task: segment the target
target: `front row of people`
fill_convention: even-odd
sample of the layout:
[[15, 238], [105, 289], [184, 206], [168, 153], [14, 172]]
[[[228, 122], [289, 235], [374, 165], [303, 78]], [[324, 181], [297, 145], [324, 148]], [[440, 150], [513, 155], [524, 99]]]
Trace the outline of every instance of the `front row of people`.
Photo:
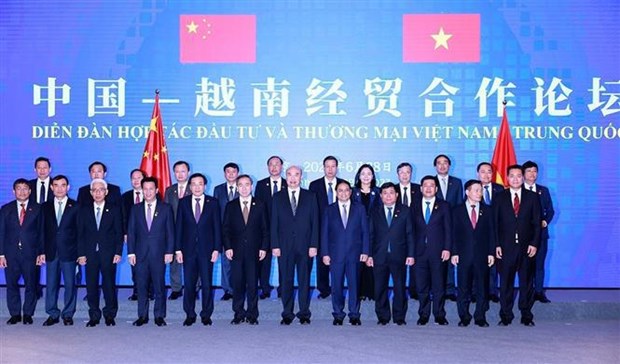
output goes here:
[[[471, 180], [465, 183], [465, 202], [453, 208], [435, 197], [439, 184], [435, 176], [422, 177], [419, 197], [408, 206], [400, 203], [397, 186], [389, 181], [380, 187], [380, 202], [370, 208], [353, 198], [350, 184], [342, 179], [336, 186], [336, 202], [326, 207], [321, 217], [314, 192], [300, 188], [302, 173], [300, 167], [292, 166], [286, 170], [288, 189], [275, 193], [270, 215], [268, 205], [251, 195], [253, 180], [246, 174], [236, 180], [239, 197], [229, 202], [221, 212], [217, 199], [205, 194], [206, 177], [196, 172], [189, 179], [190, 194], [180, 200], [175, 218], [171, 205], [157, 199], [158, 187], [156, 178], [142, 178], [143, 202], [132, 206], [127, 227], [128, 261], [136, 270], [138, 305], [138, 318], [133, 324], [139, 327], [149, 322], [149, 287], [151, 283], [154, 297], [154, 323], [159, 326], [166, 326], [165, 265], [175, 260], [183, 264], [185, 287], [195, 287], [199, 277], [202, 283], [201, 324], [210, 326], [214, 305], [211, 283], [214, 264], [223, 245], [232, 272], [234, 324], [258, 324], [258, 296], [259, 264], [270, 251], [278, 259], [283, 310], [281, 324], [290, 325], [297, 317], [301, 324], [310, 324], [310, 274], [314, 256], [329, 268], [332, 286], [333, 325], [342, 325], [345, 318], [345, 277], [348, 285], [348, 316], [350, 325], [361, 325], [358, 286], [361, 263], [373, 268], [375, 308], [379, 326], [392, 322], [405, 326], [408, 301], [405, 283], [408, 267], [415, 266], [415, 281], [420, 302], [417, 325], [427, 325], [432, 312], [436, 324], [448, 325], [444, 306], [446, 264], [458, 265], [458, 300], [459, 326], [468, 326], [472, 319], [469, 308], [474, 295], [476, 307], [473, 317], [476, 326], [487, 327], [489, 268], [496, 264], [501, 277], [500, 298], [500, 325], [507, 326], [513, 321], [514, 279], [519, 276], [521, 324], [534, 326], [531, 309], [534, 301], [533, 276], [540, 233], [540, 203], [536, 194], [523, 188], [523, 167], [515, 165], [508, 168], [509, 188], [499, 193], [492, 208], [481, 202], [483, 194], [481, 181]], [[27, 179], [17, 179], [13, 186], [16, 200], [3, 206], [0, 212], [0, 267], [5, 268], [10, 324], [31, 324], [36, 304], [35, 266], [47, 263], [46, 327], [55, 324], [62, 318], [64, 325], [72, 325], [76, 305], [75, 264], [85, 265], [89, 319], [87, 327], [97, 326], [103, 317], [107, 326], [114, 326], [118, 307], [115, 283], [116, 265], [121, 259], [123, 244], [122, 208], [106, 202], [107, 184], [103, 179], [93, 179], [89, 187], [94, 202], [80, 205], [67, 197], [68, 178], [59, 174], [51, 180], [54, 199], [41, 205], [28, 203], [30, 191]], [[183, 297], [184, 326], [191, 326], [198, 320], [195, 308], [196, 292], [189, 288]], [[61, 312], [56, 304], [61, 273], [65, 282], [65, 306]], [[299, 311], [294, 313], [294, 282], [297, 276]], [[25, 298], [22, 306], [18, 283], [20, 276], [25, 280]], [[393, 283], [393, 301], [390, 308], [388, 289], [390, 277]], [[99, 278], [106, 306], [100, 309]]]

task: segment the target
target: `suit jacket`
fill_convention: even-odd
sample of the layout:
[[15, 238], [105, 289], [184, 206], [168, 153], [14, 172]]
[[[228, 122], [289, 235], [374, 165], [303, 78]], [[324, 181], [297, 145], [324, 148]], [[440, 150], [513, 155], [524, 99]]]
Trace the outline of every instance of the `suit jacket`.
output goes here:
[[269, 247], [269, 239], [270, 239], [266, 204], [257, 198], [252, 198], [250, 203], [248, 220], [247, 225], [244, 221], [239, 197], [227, 203], [224, 213], [223, 230], [223, 243], [225, 251], [232, 248], [234, 252], [233, 259], [235, 260], [240, 259], [243, 253], [258, 259], [258, 250], [268, 251]]
[[[370, 202], [368, 208], [366, 212], [368, 217], [371, 211], [377, 206], [380, 205], [380, 190], [378, 187], [374, 187], [371, 191], [370, 196]], [[353, 186], [351, 200], [360, 203], [363, 207], [362, 200], [362, 192], [360, 188], [354, 187]]]
[[[173, 210], [174, 218], [176, 222], [176, 217], [178, 209], [178, 205], [180, 200], [178, 196], [178, 190], [179, 186], [177, 182], [167, 188], [164, 195], [164, 202], [170, 204]], [[189, 188], [189, 182], [184, 191], [184, 196], [188, 196], [191, 195], [191, 191]]]
[[78, 257], [86, 256], [87, 260], [94, 256], [98, 247], [101, 255], [111, 259], [115, 255], [122, 255], [123, 245], [123, 240], [122, 211], [120, 206], [106, 202], [102, 211], [99, 230], [97, 228], [95, 212], [93, 203], [88, 203], [80, 204], [77, 220], [78, 230]]
[[204, 202], [198, 223], [195, 220], [192, 206], [195, 201], [192, 195], [185, 197], [179, 201], [175, 230], [175, 251], [182, 251], [184, 257], [198, 257], [203, 263], [210, 262], [213, 251], [220, 251], [222, 247], [220, 207], [217, 199], [211, 196], [204, 195]]
[[485, 266], [487, 265], [487, 259], [488, 255], [495, 256], [495, 236], [493, 214], [492, 208], [480, 202], [477, 214], [477, 219], [476, 228], [474, 229], [471, 222], [469, 211], [466, 204], [462, 204], [457, 206], [452, 209], [452, 240], [453, 242], [451, 255], [459, 255], [459, 264], [467, 264], [474, 261]]
[[342, 207], [340, 203], [335, 203], [327, 207], [322, 218], [321, 231], [321, 241], [322, 241], [320, 257], [329, 256], [332, 263], [359, 262], [359, 258], [361, 254], [369, 255], [369, 232], [368, 221], [365, 208], [361, 203], [351, 201], [349, 208], [346, 229], [343, 224], [341, 214]]
[[[545, 220], [549, 224], [552, 220], [554, 216], [554, 210], [552, 201], [550, 193], [548, 188], [542, 185], [536, 184], [536, 192], [539, 196], [541, 208], [541, 220]], [[541, 226], [542, 239], [549, 239], [548, 227], [542, 228]]]
[[273, 201], [271, 223], [271, 249], [277, 248], [282, 249], [282, 254], [289, 254], [294, 253], [307, 254], [309, 248], [318, 248], [319, 232], [319, 210], [316, 195], [311, 191], [300, 188], [297, 198], [297, 207], [296, 214], [293, 216], [288, 190], [282, 190], [273, 196]]
[[[451, 208], [464, 202], [463, 182], [459, 178], [449, 175], [447, 183], [448, 185], [447, 196], [443, 196], [443, 193], [439, 185], [436, 196], [436, 199], [448, 202]], [[441, 177], [437, 175], [438, 182], [441, 184]]]
[[443, 250], [452, 251], [452, 231], [451, 212], [449, 204], [436, 198], [428, 225], [425, 222], [423, 207], [423, 199], [419, 199], [412, 207], [414, 210], [414, 216], [413, 220], [415, 227], [415, 234], [416, 252], [417, 256], [422, 256], [428, 249], [430, 256], [439, 258]]
[[77, 220], [79, 210], [79, 206], [75, 200], [68, 198], [63, 209], [60, 226], [57, 221], [55, 206], [55, 200], [44, 203], [42, 207], [44, 220], [44, 242], [46, 261], [52, 261], [58, 258], [63, 262], [75, 262], [78, 257], [77, 250], [78, 238], [77, 229], [78, 231]]
[[[221, 216], [222, 223], [224, 218], [223, 213], [228, 202], [228, 196], [229, 190], [226, 182], [218, 185], [214, 188], [214, 196], [217, 200], [219, 204]], [[238, 191], [235, 186], [234, 199], [239, 197]]]
[[[37, 200], [37, 195], [38, 191], [40, 188], [38, 184], [38, 178], [28, 180], [28, 184], [31, 190], [31, 193], [29, 197], [29, 203], [38, 203]], [[51, 201], [55, 198], [53, 192], [51, 188], [52, 178], [53, 178], [50, 174], [49, 184], [47, 187], [47, 194], [45, 202]]]
[[[322, 217], [325, 210], [328, 205], [327, 196], [327, 189], [326, 189], [324, 177], [315, 180], [311, 182], [309, 186], [309, 190], [315, 193], [317, 199], [320, 217], [321, 215]], [[338, 200], [337, 199], [335, 190], [338, 183], [342, 182], [343, 180], [336, 177], [334, 187], [333, 185], [334, 191], [334, 201]]]
[[18, 207], [16, 199], [2, 206], [0, 210], [0, 255], [4, 255], [7, 260], [11, 261], [21, 255], [30, 259], [34, 265], [37, 255], [44, 254], [43, 231], [43, 224], [44, 220], [42, 212], [41, 205], [34, 203], [27, 203], [23, 224], [19, 225], [19, 218]]
[[175, 237], [174, 226], [174, 218], [172, 207], [164, 202], [158, 201], [153, 212], [151, 227], [149, 231], [147, 224], [144, 200], [142, 203], [133, 205], [129, 214], [127, 236], [127, 248], [128, 254], [136, 254], [136, 262], [140, 263], [150, 259], [154, 262], [164, 264], [164, 254], [174, 254]]
[[[494, 182], [492, 182], [491, 185], [491, 206], [493, 203], [493, 201], [497, 195], [505, 190], [505, 188], [501, 185]], [[484, 186], [482, 192], [483, 192], [483, 196], [482, 203], [486, 203], [484, 201]]]
[[507, 249], [513, 250], [515, 246], [515, 234], [518, 234], [519, 243], [518, 245], [522, 251], [526, 251], [528, 244], [538, 248], [541, 234], [541, 220], [540, 215], [541, 211], [540, 200], [536, 193], [522, 188], [521, 192], [520, 207], [518, 215], [515, 215], [513, 207], [513, 197], [510, 189], [507, 189], [496, 196], [493, 203], [495, 225], [496, 227], [496, 246], [501, 247], [504, 251]]
[[[421, 192], [420, 185], [416, 183], [410, 183], [410, 187], [409, 187], [407, 192], [409, 195], [408, 197], [410, 206], [421, 197]], [[398, 202], [402, 204], [402, 195], [403, 191], [401, 191], [401, 187], [399, 183], [397, 183], [396, 186], [396, 191], [398, 194]]]
[[[272, 195], [272, 188], [270, 184], [270, 177], [268, 177], [257, 181], [254, 194], [256, 198], [266, 203], [267, 209], [268, 223], [271, 217], [273, 196]], [[287, 183], [284, 177], [281, 181], [280, 191], [287, 189]]]
[[388, 226], [385, 210], [383, 204], [380, 204], [372, 210], [370, 217], [369, 239], [370, 243], [370, 254], [375, 264], [387, 264], [388, 248], [389, 247], [393, 258], [400, 261], [404, 264], [407, 257], [415, 257], [414, 235], [415, 231], [412, 222], [412, 213], [411, 209], [401, 204], [396, 204], [395, 206], [391, 225]]
[[[110, 203], [115, 205], [122, 206], [122, 201], [121, 196], [120, 187], [116, 185], [108, 183], [108, 193], [105, 198], [106, 204]], [[77, 201], [80, 204], [86, 204], [91, 206], [94, 201], [90, 192], [90, 184], [83, 186], [79, 189]]]

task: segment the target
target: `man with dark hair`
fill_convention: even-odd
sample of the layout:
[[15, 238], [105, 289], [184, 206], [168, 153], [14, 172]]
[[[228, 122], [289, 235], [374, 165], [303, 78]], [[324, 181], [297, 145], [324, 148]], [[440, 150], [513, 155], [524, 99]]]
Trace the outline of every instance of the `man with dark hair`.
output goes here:
[[330, 267], [332, 286], [333, 326], [341, 326], [345, 317], [344, 308], [345, 299], [344, 288], [345, 275], [347, 280], [349, 298], [348, 303], [350, 324], [356, 326], [361, 325], [360, 314], [360, 301], [358, 293], [358, 286], [360, 270], [360, 262], [366, 262], [369, 252], [369, 239], [368, 222], [365, 208], [361, 203], [353, 202], [351, 198], [352, 191], [349, 182], [343, 181], [336, 186], [337, 202], [327, 207], [322, 218], [321, 231], [322, 238], [321, 255], [324, 264]]
[[554, 211], [551, 196], [548, 188], [537, 183], [538, 173], [538, 165], [534, 162], [528, 161], [523, 164], [525, 183], [525, 188], [539, 195], [541, 210], [541, 233], [540, 244], [536, 256], [536, 263], [534, 283], [535, 291], [534, 299], [542, 303], [548, 303], [552, 302], [547, 297], [544, 290], [545, 260], [547, 255], [549, 234], [548, 229], [548, 225], [552, 220], [554, 216]]
[[416, 275], [419, 298], [418, 325], [427, 325], [431, 312], [431, 293], [432, 295], [432, 312], [436, 323], [440, 325], [448, 325], [444, 308], [446, 288], [445, 279], [446, 266], [450, 258], [450, 252], [452, 248], [452, 232], [450, 207], [446, 201], [439, 200], [436, 196], [438, 190], [436, 177], [428, 175], [421, 179], [422, 198], [418, 200], [415, 206], [413, 223], [415, 231], [416, 257]]
[[192, 326], [196, 321], [196, 314], [195, 310], [196, 292], [190, 287], [195, 287], [199, 276], [202, 283], [202, 308], [200, 315], [202, 324], [206, 326], [212, 325], [211, 317], [214, 307], [212, 284], [213, 265], [217, 260], [222, 247], [221, 236], [221, 222], [219, 205], [216, 199], [211, 196], [205, 195], [205, 189], [207, 185], [207, 179], [203, 174], [195, 173], [189, 177], [189, 184], [192, 195], [180, 200], [178, 209], [175, 229], [176, 233], [176, 257], [179, 263], [184, 264], [184, 278], [186, 289], [183, 298], [183, 306], [186, 316], [183, 326]]
[[[107, 194], [105, 197], [105, 202], [117, 205], [122, 209], [122, 200], [119, 186], [105, 182], [107, 183]], [[88, 168], [91, 180], [98, 179], [105, 179], [107, 175], [107, 166], [103, 162], [95, 161], [90, 164]], [[91, 204], [93, 200], [90, 183], [81, 187], [78, 192], [78, 196], [77, 200], [79, 204]]]
[[165, 326], [166, 307], [165, 276], [166, 264], [171, 262], [173, 258], [175, 241], [173, 211], [169, 204], [157, 200], [158, 188], [157, 178], [145, 177], [141, 180], [141, 191], [143, 195], [143, 202], [131, 206], [127, 231], [128, 261], [135, 268], [138, 302], [138, 318], [132, 325], [141, 326], [148, 322], [149, 310], [149, 289], [151, 285], [155, 301], [154, 306], [155, 325], [160, 326]]
[[465, 327], [469, 325], [472, 317], [469, 311], [472, 293], [472, 283], [476, 281], [473, 293], [476, 297], [476, 308], [474, 314], [474, 323], [480, 327], [489, 327], [485, 314], [488, 309], [487, 293], [488, 289], [488, 268], [494, 264], [495, 234], [493, 223], [493, 216], [491, 207], [482, 202], [482, 183], [477, 180], [468, 180], [465, 185], [466, 203], [457, 206], [452, 209], [452, 223], [453, 245], [451, 263], [458, 266], [458, 291], [457, 306], [460, 319], [458, 326]]
[[[398, 196], [395, 185], [389, 181], [380, 187], [381, 205], [375, 207], [369, 216], [369, 256], [366, 264], [374, 268], [375, 286], [375, 310], [379, 325], [387, 325], [391, 319], [398, 325], [406, 325], [406, 315], [408, 307], [405, 284], [406, 274], [406, 267], [415, 264], [414, 227], [412, 220], [412, 214], [410, 208], [402, 204], [397, 204]], [[392, 309], [390, 309], [388, 290], [390, 275], [393, 281], [393, 298]]]
[[[46, 277], [47, 281], [46, 296], [46, 311], [49, 316], [43, 325], [50, 326], [59, 323], [61, 315], [65, 326], [73, 325], [73, 319], [76, 309], [76, 301], [77, 291], [75, 281], [75, 272], [78, 258], [77, 249], [78, 242], [77, 229], [78, 205], [76, 201], [67, 197], [67, 193], [70, 188], [68, 177], [61, 175], [57, 175], [51, 180], [54, 199], [43, 204], [44, 228], [44, 241], [46, 261]], [[64, 307], [61, 313], [58, 307], [58, 299], [61, 273], [64, 280]]]
[[[268, 225], [270, 225], [270, 220], [271, 216], [273, 196], [278, 192], [287, 188], [287, 181], [281, 176], [283, 165], [282, 157], [273, 155], [267, 161], [269, 176], [257, 182], [255, 192], [256, 198], [266, 203], [267, 209]], [[261, 290], [260, 299], [265, 299], [269, 297], [273, 288], [270, 283], [270, 278], [272, 267], [272, 256], [271, 249], [268, 248], [266, 257], [259, 262], [259, 266], [260, 286]], [[280, 286], [278, 286], [278, 298], [281, 294]]]
[[518, 274], [519, 280], [519, 297], [518, 306], [521, 313], [521, 323], [526, 326], [534, 326], [533, 315], [531, 311], [534, 301], [533, 281], [535, 266], [535, 259], [541, 236], [540, 200], [536, 194], [523, 187], [523, 167], [519, 165], [512, 165], [507, 168], [509, 188], [497, 195], [493, 205], [496, 230], [496, 255], [500, 279], [500, 326], [509, 326], [514, 318], [513, 312], [515, 275]]
[[[190, 169], [189, 163], [181, 160], [174, 163], [173, 168], [174, 175], [177, 182], [166, 189], [164, 197], [164, 202], [170, 204], [173, 210], [173, 214], [175, 222], [177, 214], [178, 206], [180, 200], [185, 197], [191, 195], [191, 192], [188, 184], [188, 180]], [[174, 258], [170, 264], [170, 269], [169, 273], [170, 279], [171, 292], [168, 298], [170, 300], [175, 300], [182, 297], [182, 265]]]
[[[226, 181], [214, 188], [214, 196], [217, 200], [222, 214], [221, 219], [223, 224], [223, 213], [227, 203], [240, 196], [237, 190], [236, 180], [239, 174], [239, 167], [236, 163], [230, 162], [223, 167], [224, 176]], [[230, 262], [222, 253], [221, 258], [221, 286], [224, 292], [221, 300], [226, 301], [233, 298], [233, 290], [231, 278], [231, 267]]]
[[[246, 321], [252, 325], [258, 324], [258, 262], [265, 259], [270, 242], [266, 204], [260, 200], [252, 197], [252, 178], [247, 175], [240, 175], [237, 179], [239, 198], [234, 199], [227, 204], [224, 212], [223, 229], [223, 242], [226, 258], [231, 262], [231, 275], [233, 287], [233, 305], [234, 317], [231, 323], [235, 325]], [[244, 302], [247, 298], [247, 308], [244, 308]]]
[[[141, 182], [146, 176], [145, 172], [137, 168], [130, 171], [130, 179], [132, 187], [133, 188], [123, 193], [121, 197], [122, 201], [123, 219], [123, 226], [124, 240], [127, 241], [127, 235], [129, 219], [129, 216], [133, 206], [139, 204], [144, 200], [144, 196], [142, 190]], [[138, 297], [137, 292], [137, 286], [136, 269], [133, 264], [131, 267], [131, 277], [133, 285], [133, 293], [127, 298], [131, 301], [137, 301]], [[151, 291], [151, 298], [152, 296], [152, 288]]]
[[[6, 324], [13, 325], [23, 320], [24, 325], [33, 324], [32, 316], [35, 310], [37, 301], [36, 292], [36, 278], [35, 267], [45, 263], [43, 239], [43, 218], [41, 206], [35, 203], [28, 203], [31, 191], [27, 179], [19, 178], [13, 184], [13, 191], [16, 199], [4, 205], [0, 210], [0, 268], [4, 268], [5, 272], [7, 306], [10, 316]], [[19, 283], [19, 278], [23, 278], [25, 289], [23, 305], [20, 292]]]
[[[324, 158], [323, 162], [324, 176], [311, 182], [308, 189], [316, 194], [319, 211], [319, 222], [327, 207], [336, 201], [336, 192], [335, 194], [336, 185], [344, 180], [336, 177], [338, 170], [338, 161], [335, 157], [330, 155]], [[316, 265], [317, 269], [316, 274], [317, 288], [319, 292], [318, 299], [326, 299], [331, 293], [329, 278], [329, 267], [325, 265], [321, 259], [317, 259]], [[320, 235], [319, 237], [319, 247], [321, 246]]]

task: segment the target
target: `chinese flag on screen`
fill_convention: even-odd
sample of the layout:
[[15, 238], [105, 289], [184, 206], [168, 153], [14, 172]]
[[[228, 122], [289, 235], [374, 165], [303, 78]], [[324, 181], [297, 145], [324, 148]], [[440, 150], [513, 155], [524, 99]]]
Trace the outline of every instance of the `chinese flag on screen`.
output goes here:
[[404, 14], [403, 19], [403, 62], [408, 63], [424, 62], [428, 63], [445, 62], [453, 62], [476, 63], [480, 61], [480, 14]]
[[147, 140], [141, 160], [140, 169], [145, 172], [147, 176], [155, 177], [158, 181], [158, 187], [160, 196], [163, 200], [165, 191], [171, 184], [169, 165], [169, 160], [164, 136], [164, 132], [162, 118], [160, 113], [159, 100], [159, 94], [156, 94], [155, 103], [152, 114], [149, 132]]
[[180, 16], [180, 63], [256, 63], [256, 15], [207, 15], [194, 14]]
[[492, 163], [494, 174], [492, 181], [508, 188], [507, 173], [507, 168], [512, 165], [516, 164], [516, 156], [506, 112], [506, 108], [504, 107], [503, 116], [492, 159]]

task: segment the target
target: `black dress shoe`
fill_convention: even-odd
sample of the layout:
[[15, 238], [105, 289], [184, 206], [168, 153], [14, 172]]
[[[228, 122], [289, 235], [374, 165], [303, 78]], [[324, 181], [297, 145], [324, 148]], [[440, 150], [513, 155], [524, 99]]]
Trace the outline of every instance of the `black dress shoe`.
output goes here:
[[52, 318], [51, 316], [47, 318], [45, 322], [44, 320], [43, 326], [51, 326], [55, 324], [59, 323], [59, 318]]
[[115, 319], [113, 318], [106, 318], [105, 321], [105, 325], [108, 326], [115, 326], [116, 324]]
[[191, 326], [196, 322], [196, 318], [194, 317], [189, 317], [185, 319], [183, 323], [183, 326]]
[[20, 320], [22, 319], [20, 315], [14, 315], [16, 316], [11, 316], [9, 320], [7, 322], [8, 325], [14, 325], [22, 321]]
[[209, 318], [202, 318], [201, 321], [204, 326], [211, 326], [213, 324], [211, 319]]
[[444, 326], [449, 324], [449, 323], [445, 317], [438, 317], [440, 318], [435, 318], [435, 322], [436, 324]]
[[86, 325], [86, 327], [93, 327], [97, 326], [100, 322], [100, 320], [89, 320]]
[[137, 301], [138, 299], [137, 294], [133, 293], [135, 294], [133, 294], [127, 298], [129, 299], [127, 300], [133, 301]]
[[24, 315], [22, 321], [24, 325], [29, 325], [33, 324], [33, 321], [32, 316], [26, 315]]
[[473, 296], [471, 298], [471, 303], [476, 303], [476, 298], [477, 297]]
[[163, 317], [156, 317], [154, 321], [156, 325], [160, 327], [162, 326], [166, 326], [167, 324]]
[[480, 327], [489, 327], [489, 323], [485, 320], [475, 320], [475, 324]]
[[390, 321], [383, 320], [379, 319], [381, 320], [378, 320], [377, 325], [386, 326], [389, 322]]
[[333, 321], [333, 326], [342, 326], [343, 324], [343, 319], [334, 318]]
[[454, 294], [447, 294], [446, 296], [445, 294], [445, 299], [448, 300], [455, 302], [457, 300], [457, 296]]
[[222, 301], [227, 301], [233, 298], [232, 294], [228, 293], [230, 292], [225, 292], [223, 296], [221, 298]]
[[301, 325], [309, 325], [311, 322], [310, 318], [302, 318], [299, 320]]
[[330, 293], [322, 292], [324, 293], [320, 293], [317, 298], [320, 299], [325, 299], [329, 297], [330, 295]]
[[351, 318], [349, 321], [349, 323], [353, 326], [360, 326], [361, 324], [361, 320], [358, 318]]
[[66, 326], [73, 326], [74, 322], [72, 318], [70, 317], [66, 318], [63, 318], [63, 324]]
[[420, 317], [417, 321], [417, 325], [419, 326], [423, 326], [427, 324], [429, 320], [427, 317]]
[[139, 327], [144, 325], [149, 322], [148, 321], [148, 320], [149, 319], [140, 317], [135, 321], [134, 321], [132, 325], [134, 326], [138, 326]]
[[233, 325], [238, 325], [244, 322], [245, 320], [242, 318], [237, 318], [239, 317], [235, 318], [230, 322]]
[[534, 300], [543, 303], [549, 303], [551, 302], [544, 293], [536, 293], [534, 297]]
[[280, 321], [280, 325], [290, 325], [292, 323], [293, 319], [288, 318], [284, 318]]
[[399, 326], [402, 326], [407, 325], [406, 321], [404, 320], [398, 320], [394, 322]]
[[498, 303], [499, 301], [499, 296], [494, 294], [493, 293], [490, 297], [490, 300], [495, 303]]
[[521, 324], [523, 324], [525, 326], [531, 327], [535, 326], [535, 324], [533, 320], [531, 319], [521, 319]]
[[259, 300], [263, 300], [266, 299], [270, 297], [270, 294], [265, 292], [262, 292], [259, 297], [261, 299]]
[[498, 322], [498, 326], [509, 326], [511, 323], [512, 322], [504, 319], [502, 319]]
[[458, 322], [458, 326], [461, 327], [467, 327], [470, 323], [470, 321], [466, 320], [461, 320]]
[[258, 320], [254, 318], [249, 318], [251, 319], [247, 319], [247, 322], [251, 325], [258, 325]]
[[183, 296], [183, 295], [182, 291], [172, 291], [168, 298], [170, 300], [176, 300], [181, 297]]

